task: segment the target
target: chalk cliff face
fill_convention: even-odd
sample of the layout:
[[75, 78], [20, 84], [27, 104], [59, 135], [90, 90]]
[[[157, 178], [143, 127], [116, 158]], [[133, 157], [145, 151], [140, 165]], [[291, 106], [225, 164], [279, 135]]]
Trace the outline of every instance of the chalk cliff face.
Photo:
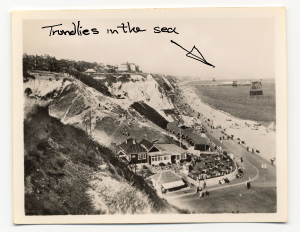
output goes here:
[[69, 80], [64, 80], [64, 76], [62, 75], [55, 77], [55, 75], [36, 75], [35, 79], [28, 79], [28, 81], [24, 83], [23, 84], [23, 89], [24, 93], [28, 87], [31, 91], [31, 97], [43, 97], [50, 93], [54, 92], [58, 92], [60, 91], [71, 83]]
[[[150, 75], [133, 75], [127, 76], [126, 80], [117, 77], [114, 81], [109, 81], [107, 77], [101, 79], [107, 86], [112, 96], [108, 96], [101, 93], [95, 89], [70, 76], [65, 75], [58, 78], [47, 76], [39, 76], [24, 83], [24, 92], [27, 88], [31, 89], [30, 97], [52, 98], [49, 108], [49, 112], [50, 116], [57, 118], [65, 124], [71, 124], [88, 132], [95, 139], [102, 144], [107, 145], [114, 143], [119, 144], [129, 137], [144, 138], [151, 140], [159, 140], [163, 142], [167, 142], [166, 132], [160, 127], [155, 124], [155, 120], [146, 117], [139, 111], [132, 107], [133, 103], [140, 102], [142, 107], [148, 106], [144, 109], [149, 111], [148, 107], [152, 110], [165, 121], [174, 121], [171, 117], [165, 115], [162, 109], [170, 109], [174, 107], [168, 95], [171, 87], [167, 91]], [[165, 85], [171, 85], [170, 82]]]
[[173, 120], [165, 115], [162, 109], [170, 109], [174, 108], [174, 107], [170, 99], [166, 95], [164, 90], [150, 74], [145, 77], [141, 75], [131, 75], [127, 82], [118, 81], [109, 86], [108, 87], [110, 91], [113, 95], [119, 96], [126, 99], [126, 97], [129, 101], [135, 102], [143, 101], [148, 105], [155, 109], [159, 113], [168, 120]]

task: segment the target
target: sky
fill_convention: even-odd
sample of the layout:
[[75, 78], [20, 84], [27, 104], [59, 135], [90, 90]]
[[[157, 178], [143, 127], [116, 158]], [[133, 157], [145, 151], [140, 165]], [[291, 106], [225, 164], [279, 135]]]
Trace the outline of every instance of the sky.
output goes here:
[[[143, 72], [164, 74], [168, 75], [223, 79], [260, 79], [275, 78], [275, 26], [273, 18], [255, 18], [196, 18], [130, 19], [112, 19], [106, 20], [102, 19], [96, 20], [84, 19], [64, 20], [23, 20], [23, 52], [29, 54], [36, 55], [48, 54], [59, 59], [84, 60], [84, 61], [118, 65], [124, 62], [131, 62], [137, 64]], [[52, 30], [73, 30], [73, 21], [76, 25], [80, 20], [81, 30], [96, 28], [100, 34], [92, 34], [85, 36], [54, 35], [50, 36], [50, 28], [41, 27], [62, 24]], [[215, 68], [185, 56], [188, 53], [170, 41], [172, 40], [190, 52], [195, 44], [207, 62], [215, 66]], [[122, 29], [117, 27], [123, 23], [127, 26], [128, 21], [131, 27], [140, 27], [145, 32], [131, 33], [123, 33]], [[163, 27], [174, 28], [177, 33], [154, 33], [154, 27]], [[119, 34], [107, 34], [107, 29], [118, 29]]]

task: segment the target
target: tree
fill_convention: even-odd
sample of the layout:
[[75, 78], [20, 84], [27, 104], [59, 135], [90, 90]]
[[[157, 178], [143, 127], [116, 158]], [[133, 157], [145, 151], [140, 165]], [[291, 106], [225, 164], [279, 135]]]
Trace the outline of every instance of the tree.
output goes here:
[[32, 93], [32, 90], [30, 88], [26, 88], [24, 93], [28, 96]]

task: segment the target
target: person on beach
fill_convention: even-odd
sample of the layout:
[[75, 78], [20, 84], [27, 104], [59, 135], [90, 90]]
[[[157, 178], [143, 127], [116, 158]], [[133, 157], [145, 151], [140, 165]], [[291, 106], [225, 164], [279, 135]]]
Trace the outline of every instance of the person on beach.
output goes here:
[[243, 160], [243, 157], [242, 156], [240, 158], [242, 164]]
[[202, 198], [203, 192], [202, 193], [202, 188], [200, 188], [199, 191], [199, 198]]
[[246, 183], [247, 189], [250, 189], [251, 185], [250, 180], [250, 176], [249, 179]]
[[273, 158], [272, 160], [271, 158], [271, 162], [274, 167], [276, 163], [276, 161], [275, 163], [276, 159], [277, 158]]
[[209, 196], [209, 193], [207, 189], [206, 192], [206, 196]]
[[201, 183], [200, 175], [198, 175], [197, 178], [199, 185], [200, 188], [200, 181]]

